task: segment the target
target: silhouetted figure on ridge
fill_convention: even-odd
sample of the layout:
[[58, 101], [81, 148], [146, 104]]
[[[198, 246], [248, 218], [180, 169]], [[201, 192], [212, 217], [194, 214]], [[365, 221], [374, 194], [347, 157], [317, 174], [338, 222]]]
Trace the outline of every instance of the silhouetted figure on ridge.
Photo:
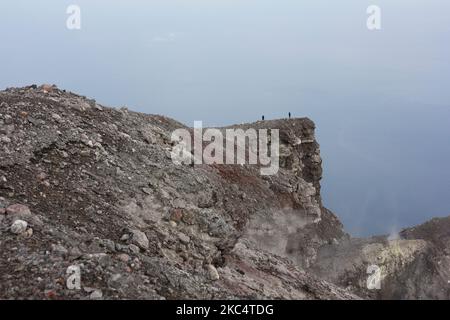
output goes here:
[[289, 119], [291, 119], [291, 112], [288, 113]]
[[264, 115], [262, 115], [262, 121], [266, 120], [265, 119]]

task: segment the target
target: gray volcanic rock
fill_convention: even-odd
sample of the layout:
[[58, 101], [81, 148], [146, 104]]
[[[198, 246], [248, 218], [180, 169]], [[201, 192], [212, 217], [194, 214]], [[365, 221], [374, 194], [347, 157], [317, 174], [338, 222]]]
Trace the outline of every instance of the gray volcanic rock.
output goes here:
[[[375, 299], [450, 299], [450, 217], [432, 220], [420, 226], [404, 229], [395, 240], [387, 236], [383, 236], [366, 239], [349, 239], [337, 244], [322, 247], [318, 250], [317, 259], [308, 270], [314, 274], [364, 297]], [[380, 271], [380, 290], [367, 290], [368, 266], [377, 266]]]
[[[230, 299], [234, 298], [257, 299], [275, 298], [286, 299], [353, 299], [356, 295], [305, 272], [290, 256], [305, 263], [315, 258], [315, 248], [330, 241], [329, 237], [344, 237], [341, 226], [321, 205], [319, 181], [321, 177], [319, 149], [314, 137], [314, 124], [308, 119], [279, 120], [248, 125], [263, 128], [279, 128], [284, 150], [282, 167], [276, 176], [263, 177], [256, 166], [220, 165], [175, 165], [170, 158], [172, 131], [186, 126], [166, 117], [108, 108], [84, 97], [49, 86], [30, 87], [0, 91], [0, 206], [3, 218], [0, 222], [0, 298], [62, 299], [114, 299], [127, 298], [150, 299], [174, 299], [181, 298]], [[33, 229], [27, 237], [8, 232], [15, 215], [25, 219]], [[77, 266], [80, 270], [81, 290], [69, 288], [67, 282], [71, 270]], [[288, 246], [304, 254], [285, 252]], [[291, 243], [297, 241], [301, 236], [305, 245]], [[304, 139], [305, 144], [297, 144], [298, 138]]]
[[[264, 121], [229, 128], [280, 129], [280, 171], [274, 176], [262, 176], [256, 165], [176, 165], [169, 156], [173, 145], [170, 138], [174, 130], [187, 127], [166, 117], [104, 107], [93, 100], [51, 86], [11, 88], [0, 92], [0, 257], [0, 298], [53, 299], [345, 299], [394, 297], [401, 298], [448, 298], [448, 293], [439, 281], [448, 275], [448, 226], [444, 220], [403, 232], [398, 240], [390, 241], [385, 237], [369, 239], [351, 239], [344, 231], [337, 217], [323, 206], [320, 191], [322, 170], [319, 146], [314, 135], [315, 124], [307, 118]], [[365, 290], [366, 267], [376, 262], [396, 277], [380, 291]], [[68, 285], [74, 270], [79, 270], [80, 288], [74, 288]], [[11, 233], [11, 225], [21, 219], [28, 225], [21, 224], [20, 234]], [[419, 287], [432, 285], [430, 290]]]

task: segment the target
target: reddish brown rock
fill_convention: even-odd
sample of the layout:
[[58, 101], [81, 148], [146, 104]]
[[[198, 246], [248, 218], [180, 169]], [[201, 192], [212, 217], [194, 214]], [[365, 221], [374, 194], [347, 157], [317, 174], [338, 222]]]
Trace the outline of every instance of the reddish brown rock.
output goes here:
[[29, 210], [28, 206], [20, 204], [13, 204], [6, 209], [6, 214], [9, 215], [30, 215], [31, 213], [30, 208]]
[[183, 210], [181, 209], [174, 209], [171, 214], [170, 219], [171, 220], [177, 222], [181, 221], [181, 220], [183, 216]]

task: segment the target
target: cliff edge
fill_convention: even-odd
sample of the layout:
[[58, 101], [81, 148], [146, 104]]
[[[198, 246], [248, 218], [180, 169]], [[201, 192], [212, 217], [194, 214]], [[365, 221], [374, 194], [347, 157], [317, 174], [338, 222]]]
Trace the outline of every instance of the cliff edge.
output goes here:
[[[449, 297], [448, 287], [438, 285], [447, 274], [436, 256], [445, 251], [447, 262], [449, 229], [441, 228], [441, 238], [430, 238], [426, 227], [403, 232], [393, 251], [386, 250], [395, 244], [384, 237], [363, 240], [350, 238], [335, 215], [323, 206], [320, 191], [322, 172], [319, 146], [314, 135], [315, 124], [307, 118], [266, 121], [230, 127], [280, 129], [280, 169], [276, 175], [262, 177], [257, 167], [250, 165], [176, 165], [171, 158], [171, 132], [186, 126], [169, 118], [102, 106], [94, 100], [49, 85], [10, 89], [0, 92], [0, 298], [57, 299], [303, 299], [328, 299]], [[367, 263], [380, 263], [394, 275], [396, 286], [374, 293], [364, 289]], [[425, 264], [442, 268], [430, 274], [430, 282], [439, 288], [439, 293], [416, 289], [422, 283], [408, 283], [407, 289], [399, 290], [403, 278], [416, 273]], [[75, 269], [79, 271], [80, 287], [72, 288], [68, 282]]]

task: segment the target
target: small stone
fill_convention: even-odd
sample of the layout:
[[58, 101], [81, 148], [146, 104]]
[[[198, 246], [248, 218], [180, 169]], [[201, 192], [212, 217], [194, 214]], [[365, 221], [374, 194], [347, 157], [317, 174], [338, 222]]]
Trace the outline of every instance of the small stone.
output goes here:
[[35, 126], [39, 126], [46, 123], [45, 122], [45, 121], [37, 119], [32, 117], [29, 117], [27, 118], [29, 123], [33, 124]]
[[183, 216], [183, 210], [181, 209], [174, 209], [171, 214], [170, 219], [176, 222], [182, 221], [181, 220]]
[[111, 281], [114, 282], [118, 281], [122, 276], [121, 274], [115, 274], [111, 276]]
[[31, 213], [30, 209], [27, 206], [19, 204], [15, 204], [10, 206], [6, 209], [6, 214], [9, 215], [30, 215]]
[[11, 225], [10, 229], [12, 233], [17, 234], [21, 234], [26, 231], [28, 224], [26, 221], [21, 220], [17, 220]]
[[43, 172], [42, 172], [38, 174], [37, 177], [38, 180], [41, 181], [45, 180], [47, 177], [47, 175]]
[[32, 228], [28, 228], [23, 235], [28, 238], [32, 237], [33, 233], [33, 229]]
[[86, 134], [82, 133], [80, 137], [80, 141], [87, 146], [92, 148], [94, 145], [93, 143]]
[[132, 253], [137, 254], [141, 251], [140, 250], [139, 247], [133, 244], [130, 244], [128, 247], [128, 248]]
[[94, 107], [96, 107], [94, 108], [100, 111], [103, 111], [103, 109], [100, 105], [96, 103]]
[[177, 223], [175, 221], [171, 220], [170, 219], [169, 224], [170, 226], [174, 228], [177, 227]]
[[56, 254], [63, 256], [68, 254], [68, 250], [63, 246], [59, 244], [53, 244], [52, 247], [52, 251]]
[[62, 119], [61, 116], [55, 113], [52, 113], [52, 118], [57, 122], [61, 122]]
[[76, 259], [82, 256], [82, 254], [81, 250], [77, 247], [72, 247], [69, 251], [69, 255], [72, 259]]
[[0, 139], [1, 142], [6, 143], [10, 143], [11, 141], [11, 139], [10, 138], [6, 136], [2, 136]]
[[176, 199], [172, 201], [173, 207], [177, 208], [182, 209], [186, 208], [186, 203], [183, 199], [177, 198]]
[[52, 85], [48, 84], [43, 84], [41, 87], [41, 88], [44, 93], [48, 93], [53, 91], [54, 87]]
[[152, 194], [152, 189], [144, 187], [143, 189], [142, 187], [142, 191], [147, 194], [150, 195]]
[[219, 280], [220, 277], [218, 272], [214, 265], [210, 264], [207, 267], [208, 273], [208, 277], [209, 275], [210, 280], [215, 281]]
[[91, 293], [97, 289], [94, 288], [85, 286], [84, 288], [83, 286], [83, 289], [85, 292], [90, 294]]
[[109, 239], [104, 239], [102, 242], [102, 244], [105, 248], [111, 252], [115, 252], [116, 250], [114, 241], [113, 241]]
[[135, 229], [131, 230], [130, 230], [132, 237], [131, 239], [133, 243], [140, 247], [142, 249], [148, 249], [149, 245], [149, 241], [145, 233], [139, 230]]
[[72, 105], [73, 108], [79, 111], [83, 112], [87, 110], [91, 109], [91, 108], [90, 104], [84, 101], [80, 101], [77, 103]]
[[183, 222], [189, 225], [193, 225], [195, 222], [195, 215], [190, 211], [184, 211], [182, 219]]
[[189, 243], [191, 239], [189, 239], [191, 238], [183, 233], [180, 233], [178, 236], [178, 237], [182, 243], [187, 244]]
[[120, 239], [121, 241], [125, 241], [124, 242], [129, 240], [130, 239], [130, 235], [128, 234], [124, 234]]
[[90, 295], [90, 299], [94, 299], [93, 300], [97, 299], [101, 299], [103, 296], [103, 294], [101, 290], [97, 289], [95, 289]]
[[130, 261], [130, 256], [126, 254], [122, 253], [117, 255], [117, 259], [121, 261], [126, 263]]

